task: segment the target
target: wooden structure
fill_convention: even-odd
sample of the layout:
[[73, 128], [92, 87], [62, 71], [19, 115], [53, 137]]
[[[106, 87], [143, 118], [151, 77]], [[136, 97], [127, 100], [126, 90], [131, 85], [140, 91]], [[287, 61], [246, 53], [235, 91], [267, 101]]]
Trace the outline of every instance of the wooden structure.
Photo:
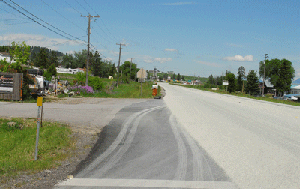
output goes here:
[[23, 77], [23, 73], [1, 73], [0, 71], [0, 99], [9, 100], [22, 100], [22, 87]]

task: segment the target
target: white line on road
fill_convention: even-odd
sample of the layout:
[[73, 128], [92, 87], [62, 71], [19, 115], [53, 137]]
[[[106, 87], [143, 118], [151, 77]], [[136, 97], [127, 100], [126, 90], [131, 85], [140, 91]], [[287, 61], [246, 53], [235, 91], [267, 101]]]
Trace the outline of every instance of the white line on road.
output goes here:
[[148, 188], [152, 187], [159, 188], [186, 188], [191, 189], [195, 188], [200, 189], [235, 189], [237, 188], [234, 184], [230, 182], [218, 181], [188, 181], [166, 180], [159, 180], [137, 179], [97, 179], [79, 178], [75, 178], [62, 182], [55, 186], [59, 187], [57, 188], [66, 186], [85, 187], [130, 187], [143, 188], [148, 187]]

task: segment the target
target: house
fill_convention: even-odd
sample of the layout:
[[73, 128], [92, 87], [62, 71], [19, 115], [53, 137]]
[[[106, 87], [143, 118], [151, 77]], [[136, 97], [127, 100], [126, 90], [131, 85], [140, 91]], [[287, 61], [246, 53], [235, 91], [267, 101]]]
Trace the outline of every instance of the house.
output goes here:
[[0, 60], [5, 60], [5, 58], [7, 62], [10, 62], [11, 61], [10, 57], [10, 53], [6, 52], [0, 52]]
[[290, 94], [300, 94], [300, 85], [292, 85], [291, 87]]
[[[264, 93], [264, 94], [268, 94], [266, 93], [272, 94], [276, 94], [276, 89], [275, 91], [274, 86], [267, 78], [265, 81], [264, 88], [265, 86]], [[263, 80], [259, 79], [259, 83], [260, 93], [262, 93], [261, 88], [262, 90], [263, 84]]]

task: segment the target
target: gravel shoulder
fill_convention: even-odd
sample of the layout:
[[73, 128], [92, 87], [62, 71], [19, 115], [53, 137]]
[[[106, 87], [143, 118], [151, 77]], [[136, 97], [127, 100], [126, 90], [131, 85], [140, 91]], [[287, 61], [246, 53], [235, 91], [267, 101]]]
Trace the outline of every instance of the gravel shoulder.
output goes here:
[[[80, 162], [84, 161], [97, 141], [103, 128], [115, 117], [116, 113], [126, 106], [133, 104], [148, 101], [144, 99], [122, 99], [100, 98], [64, 98], [66, 99], [51, 103], [44, 103], [44, 120], [51, 121], [56, 121], [65, 123], [69, 125], [73, 132], [72, 136], [76, 142], [76, 148], [68, 159], [62, 162], [60, 166], [53, 169], [47, 170], [33, 174], [21, 173], [17, 176], [6, 180], [2, 179], [0, 182], [0, 188], [51, 188], [58, 182], [65, 179], [75, 171]], [[20, 103], [0, 102], [0, 117], [17, 117], [32, 118], [36, 117], [37, 111], [37, 107], [35, 103]]]

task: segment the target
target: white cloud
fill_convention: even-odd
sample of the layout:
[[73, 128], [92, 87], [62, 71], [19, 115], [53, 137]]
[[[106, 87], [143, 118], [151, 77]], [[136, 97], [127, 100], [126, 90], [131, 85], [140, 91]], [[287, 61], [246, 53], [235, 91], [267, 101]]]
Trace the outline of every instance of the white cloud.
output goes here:
[[154, 58], [148, 55], [140, 55], [135, 57], [138, 59], [140, 59], [145, 62], [148, 63], [158, 62], [163, 63], [170, 61], [172, 61], [172, 58]]
[[177, 2], [175, 3], [165, 3], [162, 5], [176, 6], [181, 5], [185, 5], [198, 4], [194, 2]]
[[171, 52], [178, 52], [178, 50], [176, 49], [164, 49], [164, 51]]
[[12, 42], [13, 41], [17, 42], [21, 42], [25, 41], [26, 44], [30, 46], [40, 46], [49, 48], [53, 50], [58, 50], [59, 48], [59, 46], [64, 46], [66, 45], [71, 46], [75, 46], [82, 45], [83, 41], [77, 40], [71, 40], [56, 38], [50, 38], [42, 35], [24, 34], [8, 34], [6, 35], [0, 36], [0, 44], [3, 45], [7, 45], [7, 44]]
[[247, 55], [244, 57], [240, 55], [236, 55], [232, 57], [227, 57], [223, 58], [223, 60], [232, 61], [253, 61], [253, 55]]
[[172, 58], [154, 58], [154, 61], [161, 62], [159, 63], [164, 63], [170, 61], [172, 61]]
[[209, 66], [214, 67], [222, 67], [218, 64], [204, 61], [196, 61], [197, 63]]
[[231, 43], [226, 44], [231, 47], [240, 47], [238, 48], [244, 47], [242, 45]]
[[114, 59], [110, 58], [105, 58], [102, 60], [107, 61], [112, 61]]

